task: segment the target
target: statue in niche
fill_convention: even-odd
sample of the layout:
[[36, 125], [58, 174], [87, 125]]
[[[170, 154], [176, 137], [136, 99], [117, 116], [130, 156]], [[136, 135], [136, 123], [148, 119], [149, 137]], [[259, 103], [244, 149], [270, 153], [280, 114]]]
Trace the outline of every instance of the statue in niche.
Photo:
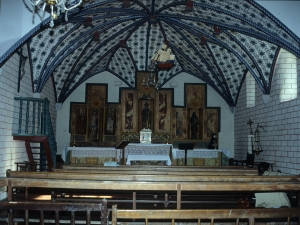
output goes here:
[[93, 110], [92, 112], [91, 121], [91, 129], [93, 137], [93, 141], [98, 141], [98, 122], [99, 124], [98, 117], [98, 112], [97, 110]]
[[144, 105], [144, 109], [142, 111], [142, 126], [143, 130], [144, 128], [149, 129], [151, 128], [151, 112], [149, 108], [149, 104], [147, 101]]
[[199, 120], [196, 114], [196, 112], [193, 112], [191, 118], [190, 117], [191, 133], [191, 139], [198, 139], [198, 130]]

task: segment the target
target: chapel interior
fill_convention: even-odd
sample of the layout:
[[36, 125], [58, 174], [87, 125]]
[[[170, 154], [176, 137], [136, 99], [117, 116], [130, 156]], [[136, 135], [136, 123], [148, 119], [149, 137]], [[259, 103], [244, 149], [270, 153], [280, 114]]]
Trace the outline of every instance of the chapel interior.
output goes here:
[[55, 0], [25, 0], [17, 2], [0, 1], [0, 29], [8, 31], [0, 36], [0, 116], [2, 123], [0, 143], [0, 224], [40, 224], [44, 221], [49, 224], [80, 223], [111, 224], [160, 222], [210, 224], [266, 224], [300, 224], [300, 167], [299, 118], [300, 32], [295, 22], [299, 17], [297, 13], [298, 1], [289, 1], [284, 5], [282, 1], [228, 0]]

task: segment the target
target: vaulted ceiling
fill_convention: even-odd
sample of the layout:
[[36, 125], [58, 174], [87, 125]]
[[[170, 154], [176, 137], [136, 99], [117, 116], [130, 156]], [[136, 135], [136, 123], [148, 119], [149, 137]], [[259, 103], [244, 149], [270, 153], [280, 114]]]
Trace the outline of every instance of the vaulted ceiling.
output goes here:
[[[57, 102], [64, 102], [77, 87], [88, 79], [102, 72], [107, 71], [119, 78], [129, 86], [134, 88], [136, 84], [135, 75], [137, 71], [147, 71], [153, 54], [166, 42], [175, 54], [175, 65], [169, 70], [157, 70], [162, 87], [167, 81], [176, 76], [184, 76], [183, 71], [200, 79], [209, 85], [231, 106], [236, 106], [241, 86], [248, 71], [252, 74], [264, 94], [270, 93], [273, 70], [280, 48], [283, 48], [300, 58], [300, 39], [283, 24], [266, 10], [254, 1], [250, 0], [198, 0], [192, 1], [192, 10], [190, 1], [168, 0], [88, 0], [81, 7], [68, 12], [68, 21], [65, 20], [65, 15], [61, 14], [53, 27], [49, 26], [50, 18], [46, 19], [32, 30], [7, 51], [0, 59], [0, 67], [16, 52], [28, 55], [32, 77], [33, 92], [41, 92], [48, 79], [53, 79]], [[220, 30], [219, 34], [214, 33], [214, 27]], [[99, 41], [94, 39], [99, 33]], [[86, 22], [91, 18], [91, 24]]]

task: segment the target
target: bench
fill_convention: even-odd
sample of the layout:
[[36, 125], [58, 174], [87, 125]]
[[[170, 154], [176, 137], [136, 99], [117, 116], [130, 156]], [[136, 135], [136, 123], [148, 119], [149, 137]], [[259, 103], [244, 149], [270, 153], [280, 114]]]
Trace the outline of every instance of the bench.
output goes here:
[[184, 196], [195, 194], [200, 195], [205, 195], [206, 193], [221, 194], [233, 192], [237, 194], [261, 192], [289, 192], [297, 196], [300, 189], [300, 180], [299, 176], [253, 176], [203, 175], [204, 176], [196, 175], [161, 175], [163, 174], [147, 175], [115, 174], [73, 173], [50, 172], [27, 172], [7, 171], [7, 177], [2, 179], [2, 183], [8, 186], [8, 199], [13, 201], [13, 189], [22, 187], [29, 188], [37, 188], [47, 190], [49, 195], [53, 190], [57, 190], [61, 193], [73, 191], [84, 191], [92, 193], [99, 192], [103, 193], [114, 192], [120, 192], [132, 195], [133, 205], [135, 209], [136, 199], [136, 193], [145, 192], [154, 195], [160, 194], [167, 195], [172, 195], [177, 209], [181, 209]]
[[174, 167], [164, 166], [127, 166], [109, 167], [105, 167], [97, 165], [91, 164], [82, 164], [82, 167], [75, 164], [73, 165], [64, 165], [62, 169], [53, 169], [54, 172], [73, 172], [78, 173], [78, 171], [85, 173], [108, 173], [131, 174], [162, 174], [195, 175], [218, 175], [216, 174], [223, 175], [258, 175], [258, 171], [255, 169], [239, 166], [224, 166], [212, 167], [204, 166], [206, 167], [184, 166], [178, 166]]
[[[85, 203], [67, 202], [61, 203], [55, 202], [55, 203], [43, 201], [4, 201], [0, 202], [0, 208], [7, 210], [7, 218], [4, 220], [10, 225], [22, 222], [27, 225], [32, 223], [47, 224], [62, 224], [62, 222], [70, 224], [75, 224], [75, 219], [78, 223], [78, 220], [83, 220], [85, 224], [90, 225], [92, 220], [94, 225], [98, 220], [98, 224], [107, 225], [108, 212], [107, 209], [107, 203], [104, 198], [100, 203]], [[91, 214], [93, 212], [97, 212], [97, 218], [93, 218]], [[67, 211], [70, 214], [66, 214]]]
[[203, 221], [208, 220], [210, 225], [214, 225], [218, 222], [226, 222], [234, 220], [237, 225], [242, 220], [247, 220], [249, 225], [255, 225], [256, 219], [268, 219], [268, 221], [276, 221], [276, 218], [286, 218], [286, 224], [290, 224], [291, 218], [298, 218], [298, 224], [300, 217], [300, 208], [285, 208], [267, 209], [263, 208], [241, 209], [203, 209], [189, 210], [185, 209], [177, 210], [156, 210], [150, 209], [140, 210], [130, 210], [118, 209], [116, 204], [112, 208], [112, 225], [122, 224], [121, 221], [132, 219], [136, 220], [143, 219], [145, 224], [148, 225], [152, 221], [158, 222], [163, 221], [169, 220], [174, 225], [176, 220], [181, 221], [179, 222], [195, 220], [198, 225], [201, 225]]
[[[152, 175], [149, 169], [150, 175], [113, 173], [115, 174], [80, 172], [29, 172], [7, 171], [7, 177], [0, 179], [1, 184], [8, 187], [8, 200], [12, 202], [13, 194], [12, 189], [21, 187], [32, 188], [36, 188], [40, 190], [46, 190], [49, 194], [54, 190], [58, 190], [62, 193], [73, 192], [85, 191], [91, 193], [125, 193], [132, 196], [133, 211], [136, 209], [137, 197], [136, 193], [165, 194], [165, 204], [172, 202], [174, 209], [169, 209], [157, 210], [164, 213], [168, 210], [181, 210], [185, 207], [187, 211], [181, 211], [181, 213], [196, 210], [203, 206], [199, 203], [182, 206], [185, 195], [193, 198], [193, 194], [211, 197], [227, 193], [234, 193], [241, 196], [248, 193], [267, 192], [292, 192], [296, 197], [298, 202], [294, 203], [292, 208], [268, 209], [247, 209], [248, 211], [238, 211], [237, 207], [232, 207], [229, 203], [227, 208], [222, 208], [222, 215], [228, 214], [229, 210], [234, 210], [235, 215], [239, 215], [244, 212], [246, 217], [238, 217], [235, 219], [245, 219], [249, 216], [251, 224], [251, 218], [263, 218], [262, 216], [269, 215], [273, 218], [280, 216], [286, 217], [291, 217], [295, 214], [289, 214], [294, 211], [299, 216], [299, 208], [294, 206], [299, 206], [300, 176], [267, 176], [249, 175], [245, 176], [219, 175], [188, 175], [188, 172], [175, 174], [156, 174]], [[202, 208], [198, 213], [211, 216], [211, 212], [214, 214], [220, 209], [212, 208]], [[75, 198], [71, 202], [83, 202]], [[189, 208], [191, 205], [199, 208], [195, 209]], [[153, 171], [162, 172], [159, 168]], [[224, 216], [219, 219], [226, 219]], [[172, 200], [168, 199], [172, 195]], [[56, 203], [65, 203], [62, 201]], [[118, 200], [114, 204], [118, 204]], [[152, 211], [147, 212], [152, 214]]]

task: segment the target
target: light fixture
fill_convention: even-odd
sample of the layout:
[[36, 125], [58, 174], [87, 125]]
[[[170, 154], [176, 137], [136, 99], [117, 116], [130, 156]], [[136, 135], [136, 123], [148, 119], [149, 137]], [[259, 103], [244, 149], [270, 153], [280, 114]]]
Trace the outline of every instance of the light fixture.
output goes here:
[[145, 79], [144, 78], [142, 82], [142, 86], [143, 86], [148, 89], [149, 88], [152, 86], [157, 89], [158, 89], [161, 84], [159, 78], [156, 82], [156, 66], [154, 62], [151, 62], [151, 63], [148, 68], [150, 72], [150, 73], [145, 81]]
[[159, 50], [152, 56], [151, 60], [151, 64], [152, 64], [156, 65], [158, 69], [165, 70], [167, 70], [173, 67], [175, 58], [175, 57], [174, 53], [173, 55], [170, 48], [168, 48], [168, 41], [165, 41], [165, 42]]
[[[67, 12], [77, 7], [82, 4], [83, 0], [29, 0], [29, 2], [34, 6], [32, 7], [37, 7], [42, 8], [45, 12], [46, 8], [46, 7], [50, 7], [50, 19], [51, 17], [50, 26], [53, 27], [54, 25], [54, 20], [58, 19], [59, 16], [61, 12], [65, 12], [65, 20], [68, 21]], [[35, 11], [36, 10], [33, 10], [33, 14]]]

